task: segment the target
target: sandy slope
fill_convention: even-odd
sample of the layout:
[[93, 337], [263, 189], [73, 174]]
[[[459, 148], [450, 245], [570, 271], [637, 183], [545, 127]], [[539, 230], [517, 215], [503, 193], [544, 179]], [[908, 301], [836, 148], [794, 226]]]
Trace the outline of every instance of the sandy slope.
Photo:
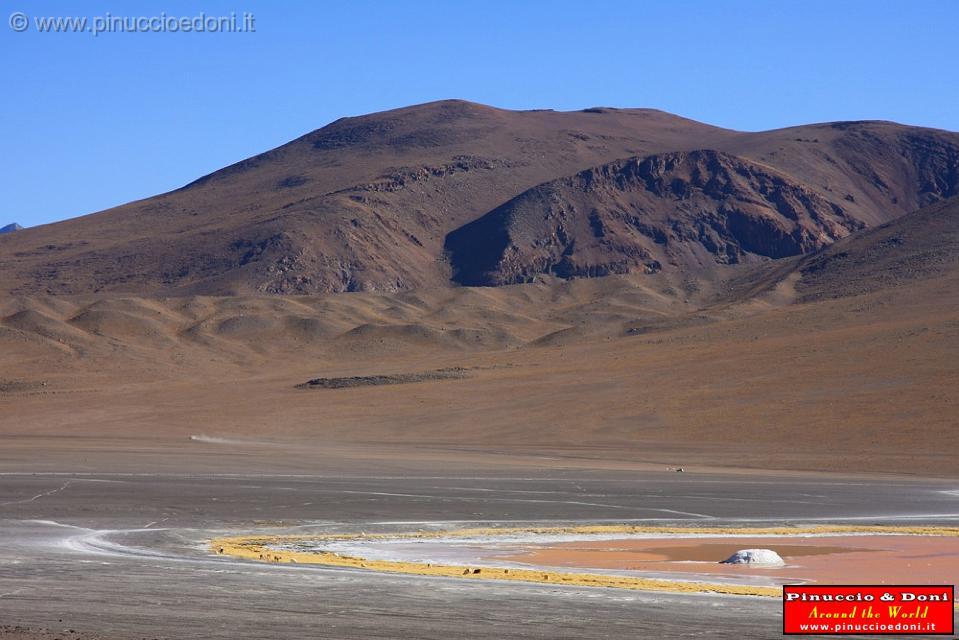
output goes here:
[[[390, 443], [482, 452], [541, 455], [609, 461], [655, 461], [668, 464], [881, 471], [955, 476], [959, 342], [958, 204], [950, 201], [840, 243], [822, 255], [750, 270], [735, 269], [681, 301], [649, 285], [656, 280], [615, 277], [551, 285], [523, 285], [493, 289], [446, 289], [390, 295], [354, 294], [319, 297], [173, 298], [31, 298], [4, 300], [0, 330], [0, 430], [2, 434], [188, 439], [191, 434], [320, 443]], [[325, 389], [295, 389], [309, 378], [413, 374], [460, 367], [464, 376], [403, 384]]]

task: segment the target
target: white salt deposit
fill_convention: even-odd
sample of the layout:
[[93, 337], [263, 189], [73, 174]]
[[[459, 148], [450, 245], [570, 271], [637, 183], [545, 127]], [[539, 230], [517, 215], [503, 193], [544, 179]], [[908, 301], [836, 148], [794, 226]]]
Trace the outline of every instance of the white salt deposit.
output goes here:
[[781, 556], [773, 550], [767, 549], [747, 549], [738, 551], [720, 563], [727, 564], [744, 564], [768, 566], [782, 566], [785, 564]]

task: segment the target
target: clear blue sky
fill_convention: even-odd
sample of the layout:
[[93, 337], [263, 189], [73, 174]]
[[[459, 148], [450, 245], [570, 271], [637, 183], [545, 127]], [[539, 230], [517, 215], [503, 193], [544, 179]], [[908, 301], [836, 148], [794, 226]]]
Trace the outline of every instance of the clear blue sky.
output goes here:
[[[14, 221], [30, 226], [84, 214], [175, 188], [215, 169], [276, 146], [340, 117], [455, 96], [507, 108], [577, 109], [597, 105], [658, 108], [725, 127], [753, 130], [840, 119], [884, 119], [959, 131], [959, 36], [959, 1], [861, 2], [852, 1], [658, 2], [589, 1], [377, 2], [56, 2], [4, 0], [0, 3], [0, 57], [4, 68], [0, 114], [0, 225]], [[31, 20], [39, 16], [190, 16], [253, 12], [256, 33], [76, 33], [37, 33], [32, 22], [24, 33], [11, 30], [9, 16], [19, 10]]]

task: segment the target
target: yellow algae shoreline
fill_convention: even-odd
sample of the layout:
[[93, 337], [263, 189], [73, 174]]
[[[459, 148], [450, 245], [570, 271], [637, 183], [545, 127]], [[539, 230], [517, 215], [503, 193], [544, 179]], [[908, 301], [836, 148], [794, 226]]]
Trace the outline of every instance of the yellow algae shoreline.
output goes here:
[[547, 535], [578, 534], [582, 535], [629, 534], [694, 535], [700, 536], [749, 535], [794, 536], [816, 534], [850, 534], [944, 536], [959, 537], [959, 527], [911, 527], [879, 525], [837, 525], [758, 527], [657, 527], [633, 525], [588, 525], [567, 527], [483, 528], [385, 534], [332, 534], [298, 535], [292, 534], [229, 536], [214, 538], [209, 545], [215, 553], [253, 560], [276, 563], [311, 564], [362, 569], [383, 572], [472, 579], [505, 580], [579, 586], [604, 587], [636, 590], [780, 597], [782, 588], [729, 584], [517, 568], [478, 567], [401, 561], [373, 560], [326, 551], [296, 551], [273, 549], [271, 545], [294, 542], [332, 542], [348, 540], [405, 540], [472, 537], [476, 536]]

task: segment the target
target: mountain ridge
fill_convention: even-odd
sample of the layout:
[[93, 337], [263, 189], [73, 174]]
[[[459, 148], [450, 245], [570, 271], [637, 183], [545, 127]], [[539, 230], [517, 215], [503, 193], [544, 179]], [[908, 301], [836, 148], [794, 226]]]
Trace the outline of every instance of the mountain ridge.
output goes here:
[[[0, 244], [0, 289], [19, 295], [105, 293], [163, 295], [305, 294], [350, 291], [395, 291], [450, 286], [454, 270], [446, 251], [447, 238], [531, 189], [621, 160], [707, 149], [739, 158], [759, 173], [767, 168], [866, 226], [879, 225], [959, 190], [959, 134], [879, 122], [829, 123], [755, 133], [726, 130], [655, 110], [596, 108], [572, 112], [512, 111], [461, 101], [442, 101], [338, 120], [279, 147], [208, 174], [174, 191], [75, 219], [5, 235]], [[566, 277], [600, 274], [585, 267], [567, 272]], [[614, 264], [616, 251], [590, 263]], [[698, 239], [690, 238], [688, 250], [696, 254]]]

